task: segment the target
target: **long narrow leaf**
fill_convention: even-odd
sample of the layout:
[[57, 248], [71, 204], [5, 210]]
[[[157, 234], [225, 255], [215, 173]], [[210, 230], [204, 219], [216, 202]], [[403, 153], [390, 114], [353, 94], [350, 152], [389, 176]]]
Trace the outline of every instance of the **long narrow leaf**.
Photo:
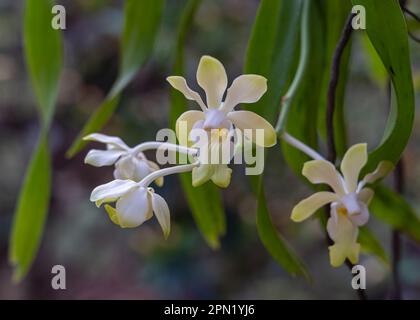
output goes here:
[[122, 36], [120, 73], [113, 87], [105, 100], [91, 116], [67, 152], [67, 157], [72, 157], [80, 151], [87, 144], [82, 138], [90, 133], [98, 131], [106, 124], [113, 114], [118, 104], [120, 95], [122, 91], [134, 77], [150, 55], [152, 51], [159, 26], [164, 2], [163, 0], [125, 0], [125, 17], [124, 28]]
[[41, 239], [43, 228], [47, 214], [50, 197], [51, 170], [50, 157], [48, 145], [48, 130], [54, 111], [55, 102], [57, 95], [62, 65], [62, 54], [63, 56], [61, 33], [51, 27], [53, 1], [47, 0], [27, 0], [25, 8], [24, 29], [24, 42], [25, 56], [30, 76], [37, 100], [41, 116], [41, 134], [28, 168], [26, 175], [18, 200], [11, 235], [9, 251], [10, 261], [15, 266], [14, 277], [18, 281], [26, 275], [37, 253]]
[[414, 116], [414, 94], [408, 42], [407, 29], [403, 13], [397, 0], [353, 0], [353, 4], [362, 5], [366, 8], [366, 32], [371, 42], [381, 59], [392, 81], [396, 96], [397, 103], [392, 106], [389, 116], [385, 132], [381, 143], [369, 156], [369, 163], [364, 167], [364, 172], [371, 172], [381, 160], [389, 160], [396, 164], [405, 148], [412, 131]]

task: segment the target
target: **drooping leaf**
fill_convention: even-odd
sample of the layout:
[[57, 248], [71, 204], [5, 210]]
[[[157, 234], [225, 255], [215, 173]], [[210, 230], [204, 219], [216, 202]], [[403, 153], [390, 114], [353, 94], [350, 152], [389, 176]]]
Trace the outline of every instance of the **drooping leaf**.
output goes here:
[[[320, 13], [320, 9], [316, 6], [312, 6], [310, 17], [308, 56], [310, 57], [306, 65], [304, 76], [293, 100], [289, 113], [286, 128], [290, 134], [311, 147], [316, 148], [318, 139], [317, 130], [317, 120], [318, 108], [321, 98], [321, 82], [318, 77], [324, 72], [325, 66], [325, 29], [323, 18]], [[282, 142], [282, 147], [284, 158], [291, 169], [299, 176], [301, 176], [301, 170], [304, 162], [311, 159], [300, 151], [286, 143]], [[300, 59], [297, 54], [295, 59]]]
[[407, 234], [417, 241], [420, 241], [420, 218], [405, 199], [400, 195], [385, 186], [380, 185], [375, 188], [375, 195], [370, 206], [371, 211], [377, 218], [390, 225], [396, 229]]
[[293, 275], [298, 275], [306, 277], [309, 281], [310, 277], [304, 265], [292, 251], [286, 243], [273, 224], [266, 203], [263, 184], [262, 183], [259, 189], [257, 213], [257, 227], [260, 239], [273, 258], [288, 272]]
[[18, 281], [24, 277], [29, 270], [38, 250], [40, 244], [43, 231], [43, 227], [47, 216], [50, 198], [51, 170], [50, 157], [47, 137], [43, 135], [37, 146], [28, 168], [24, 182], [19, 197], [11, 235], [10, 250], [10, 261], [15, 268], [13, 278]]
[[[255, 20], [248, 45], [244, 72], [264, 75], [268, 80], [268, 88], [267, 92], [260, 101], [247, 107], [274, 123], [281, 97], [285, 90], [291, 72], [299, 36], [300, 16], [302, 2], [289, 0], [263, 0], [260, 4]], [[304, 266], [291, 251], [283, 238], [276, 229], [272, 222], [266, 203], [261, 175], [257, 177], [251, 177], [252, 186], [257, 198], [257, 228], [259, 236], [263, 244], [272, 257], [288, 272], [295, 275], [302, 275], [309, 278]]]
[[40, 0], [42, 1], [27, 0], [26, 3], [24, 21], [24, 37], [25, 57], [31, 80], [38, 103], [44, 126], [47, 127], [52, 117], [54, 110], [57, 95], [62, 64], [62, 57], [63, 53], [61, 36], [60, 31], [52, 28], [51, 21], [53, 17], [51, 9], [55, 3], [50, 0]]
[[20, 280], [26, 275], [37, 253], [41, 239], [49, 205], [50, 195], [51, 168], [48, 144], [48, 130], [53, 114], [58, 90], [63, 58], [61, 32], [51, 27], [53, 1], [47, 0], [27, 0], [25, 5], [24, 26], [24, 43], [25, 57], [31, 81], [38, 103], [41, 122], [41, 131], [38, 143], [35, 149], [26, 174], [19, 196], [10, 237], [9, 252], [10, 261], [14, 267], [14, 280]]
[[396, 164], [405, 148], [412, 131], [414, 116], [414, 94], [406, 22], [398, 0], [352, 0], [353, 4], [365, 6], [366, 12], [366, 32], [373, 46], [376, 50], [388, 72], [389, 77], [391, 78], [396, 97], [397, 103], [392, 105], [383, 139], [378, 147], [370, 153], [368, 162], [363, 171], [366, 172], [371, 172], [381, 160], [388, 160]]
[[[225, 214], [220, 193], [217, 187], [211, 181], [199, 187], [193, 187], [191, 175], [187, 173], [180, 176], [181, 183], [188, 203], [196, 223], [206, 241], [210, 247], [215, 248], [219, 247], [219, 239], [225, 232]], [[183, 75], [184, 71], [184, 47], [187, 34], [195, 13], [200, 3], [200, 0], [189, 0], [184, 9], [180, 20], [176, 42], [176, 52], [173, 70], [174, 75]], [[187, 104], [184, 96], [174, 89], [171, 89], [170, 127], [175, 128], [176, 119], [184, 112], [187, 111]]]
[[302, 4], [302, 0], [263, 0], [260, 4], [255, 20], [248, 45], [245, 62], [244, 73], [252, 73], [264, 76], [268, 79], [268, 88], [266, 94], [256, 103], [245, 107], [259, 114], [274, 124], [276, 114], [277, 115], [281, 97], [285, 90], [285, 86], [292, 69], [300, 25], [299, 19]]
[[78, 153], [87, 143], [82, 138], [90, 133], [100, 131], [102, 127], [106, 124], [113, 114], [117, 106], [122, 92], [143, 65], [152, 52], [156, 35], [158, 31], [164, 2], [163, 0], [125, 0], [125, 16], [124, 27], [122, 35], [120, 73], [117, 79], [109, 93], [106, 99], [91, 116], [67, 152], [67, 156], [71, 157]]

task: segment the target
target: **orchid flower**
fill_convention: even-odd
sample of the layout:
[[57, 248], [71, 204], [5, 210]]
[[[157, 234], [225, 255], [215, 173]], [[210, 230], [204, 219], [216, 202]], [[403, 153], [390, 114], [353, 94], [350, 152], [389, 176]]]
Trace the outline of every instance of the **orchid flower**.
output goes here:
[[[103, 134], [95, 133], [85, 137], [83, 140], [100, 142], [106, 144], [107, 148], [106, 150], [98, 150], [94, 149], [89, 151], [85, 158], [85, 163], [98, 167], [104, 166], [115, 165], [114, 178], [123, 180], [128, 179], [136, 181], [140, 181], [149, 174], [159, 169], [159, 166], [154, 162], [147, 159], [143, 152], [137, 150], [139, 148], [130, 148], [118, 137], [108, 136]], [[158, 186], [163, 186], [163, 178], [160, 178], [155, 181]]]
[[[178, 138], [182, 144], [187, 144], [181, 133], [181, 126], [186, 124], [187, 136], [192, 129], [203, 129], [209, 132], [230, 130], [234, 127], [241, 130], [248, 129], [264, 129], [264, 138], [261, 146], [268, 147], [276, 144], [276, 133], [272, 125], [262, 117], [251, 111], [237, 111], [233, 108], [240, 103], [253, 103], [258, 101], [267, 90], [267, 79], [259, 75], [249, 74], [238, 76], [227, 91], [226, 98], [222, 101], [227, 87], [228, 81], [225, 69], [220, 61], [210, 56], [203, 56], [200, 60], [196, 75], [198, 84], [206, 92], [206, 105], [198, 93], [188, 86], [185, 78], [178, 76], [171, 76], [166, 79], [174, 88], [184, 94], [186, 99], [196, 101], [200, 107], [201, 111], [192, 110], [184, 113], [177, 119], [176, 130]], [[231, 171], [226, 164], [203, 164], [193, 170], [193, 185], [200, 185], [211, 179], [214, 183], [222, 187], [228, 186], [230, 182]]]
[[[186, 165], [180, 165], [173, 167], [158, 170], [150, 174], [138, 182], [131, 180], [125, 180], [117, 179], [97, 187], [92, 191], [90, 200], [100, 207], [103, 203], [111, 221], [123, 228], [131, 228], [139, 226], [148, 220], [152, 218], [154, 213], [163, 231], [164, 237], [167, 238], [170, 232], [170, 213], [169, 208], [164, 198], [154, 192], [154, 189], [148, 186], [154, 181], [167, 175], [177, 173], [188, 172], [198, 165], [198, 162]], [[115, 207], [108, 204], [115, 202]]]
[[333, 192], [325, 191], [318, 192], [298, 203], [292, 211], [291, 219], [296, 222], [300, 222], [308, 218], [325, 205], [330, 204], [331, 210], [331, 215], [327, 223], [327, 232], [335, 244], [329, 247], [331, 265], [338, 268], [347, 258], [353, 263], [357, 263], [360, 249], [360, 245], [357, 241], [358, 227], [367, 224], [369, 217], [368, 205], [374, 194], [373, 190], [365, 186], [387, 175], [393, 168], [392, 162], [384, 161], [380, 162], [374, 172], [368, 174], [359, 182], [360, 172], [367, 162], [368, 156], [366, 143], [353, 145], [343, 157], [340, 168], [342, 175], [338, 172], [333, 164], [325, 160], [318, 159], [306, 162], [301, 173], [313, 184], [326, 184], [330, 186]]

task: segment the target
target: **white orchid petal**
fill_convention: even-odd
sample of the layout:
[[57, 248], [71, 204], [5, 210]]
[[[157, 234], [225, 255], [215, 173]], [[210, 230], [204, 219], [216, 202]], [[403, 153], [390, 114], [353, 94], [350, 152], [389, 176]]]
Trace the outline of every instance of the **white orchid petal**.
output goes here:
[[394, 166], [392, 162], [388, 161], [381, 161], [378, 165], [376, 169], [372, 172], [368, 174], [364, 177], [363, 182], [365, 184], [369, 183], [373, 183], [389, 174], [394, 168]]
[[210, 56], [203, 56], [200, 60], [199, 65], [197, 71], [197, 81], [199, 85], [203, 88], [206, 93], [207, 103], [208, 108], [218, 108], [221, 104], [225, 90], [226, 92], [227, 85], [227, 77], [225, 69], [222, 63], [218, 60]]
[[341, 164], [341, 171], [343, 175], [347, 188], [347, 192], [352, 192], [356, 191], [357, 186], [360, 172], [367, 162], [368, 157], [367, 150], [367, 143], [360, 143], [362, 144], [357, 144], [348, 149], [343, 158]]
[[362, 202], [359, 203], [360, 208], [359, 212], [357, 214], [349, 215], [350, 220], [352, 221], [354, 225], [359, 226], [364, 226], [362, 225], [368, 224], [367, 223], [369, 219], [369, 212], [368, 208], [366, 204]]
[[190, 89], [186, 82], [185, 78], [178, 76], [169, 76], [171, 77], [167, 77], [167, 81], [170, 83], [173, 88], [179, 91], [184, 95], [186, 99], [195, 101], [199, 104], [200, 108], [204, 111], [207, 109], [201, 97], [197, 92]]
[[170, 211], [168, 206], [164, 198], [159, 195], [155, 193], [151, 194], [152, 201], [152, 205], [154, 213], [162, 229], [165, 239], [167, 239], [170, 233]]
[[214, 129], [219, 128], [223, 125], [222, 124], [226, 119], [226, 114], [223, 112], [217, 109], [210, 109], [205, 112], [206, 117], [202, 127], [205, 129]]
[[319, 209], [325, 205], [332, 202], [336, 201], [338, 198], [336, 194], [331, 192], [318, 192], [303, 200], [296, 205], [293, 210], [291, 215], [291, 219], [296, 222], [300, 222], [308, 218], [312, 215]]
[[147, 189], [141, 187], [130, 192], [121, 197], [116, 203], [116, 211], [118, 216], [118, 220], [121, 227], [125, 228], [129, 228], [136, 227], [140, 225], [144, 222], [152, 217], [152, 209], [149, 200], [149, 194]]
[[258, 75], [248, 74], [246, 75], [241, 75], [235, 79], [230, 87], [227, 92], [226, 98], [221, 109], [227, 113], [228, 112], [232, 111], [235, 106], [241, 103], [253, 103], [258, 101], [264, 94], [267, 90], [267, 80], [265, 77]]
[[94, 133], [93, 134], [89, 134], [89, 135], [84, 137], [83, 140], [88, 141], [93, 141], [103, 143], [112, 146], [112, 147], [117, 149], [128, 150], [129, 148], [119, 137], [111, 136], [106, 135], [98, 133]]
[[197, 167], [193, 168], [192, 173], [192, 185], [195, 187], [199, 186], [207, 182], [211, 178], [215, 171], [215, 165], [209, 164], [202, 164]]
[[230, 168], [225, 164], [219, 164], [221, 165], [216, 165], [214, 174], [212, 175], [211, 179], [213, 183], [222, 188], [226, 188], [229, 186], [231, 179], [232, 169]]
[[182, 114], [181, 115], [177, 120], [176, 123], [176, 134], [179, 141], [181, 145], [188, 145], [189, 135], [190, 132], [197, 123], [197, 122], [205, 120], [205, 116], [204, 112], [191, 110], [192, 111], [187, 111]]
[[98, 150], [94, 149], [89, 151], [85, 158], [84, 162], [93, 166], [100, 167], [104, 166], [113, 165], [124, 153], [125, 155], [125, 151], [113, 149], [114, 150]]
[[[276, 144], [277, 140], [276, 132], [272, 125], [266, 120], [262, 117], [253, 112], [249, 111], [233, 111], [228, 113], [227, 118], [238, 128], [243, 131], [247, 129], [252, 129], [252, 141], [258, 145], [265, 147], [270, 147]], [[256, 133], [257, 129], [263, 130], [264, 136], [262, 142], [258, 141]]]
[[334, 267], [338, 267], [342, 265], [347, 257], [353, 263], [357, 263], [360, 249], [360, 244], [356, 243], [358, 233], [358, 229], [345, 215], [338, 213], [337, 215], [337, 219], [330, 217], [327, 223], [327, 230], [331, 238], [335, 244], [329, 247], [331, 265]]
[[360, 207], [358, 198], [356, 193], [352, 192], [354, 193], [351, 193], [347, 194], [340, 198], [340, 201], [350, 215], [353, 214], [360, 213], [361, 208]]
[[128, 180], [114, 180], [106, 184], [101, 185], [95, 188], [92, 192], [90, 197], [90, 201], [95, 202], [98, 207], [103, 203], [116, 201], [117, 199], [133, 189], [137, 187], [137, 185], [134, 181]]
[[339, 196], [343, 196], [345, 193], [343, 186], [342, 178], [335, 168], [333, 164], [325, 160], [313, 160], [305, 163], [301, 173], [312, 183], [317, 184], [326, 184], [330, 186]]
[[131, 180], [135, 180], [134, 177], [135, 165], [133, 161], [133, 157], [130, 155], [128, 155], [123, 157], [115, 164], [114, 178], [127, 179]]

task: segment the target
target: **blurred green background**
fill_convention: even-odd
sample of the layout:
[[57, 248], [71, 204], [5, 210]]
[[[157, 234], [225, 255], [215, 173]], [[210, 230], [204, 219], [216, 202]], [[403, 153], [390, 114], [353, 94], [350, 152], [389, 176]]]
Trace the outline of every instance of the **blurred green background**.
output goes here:
[[[23, 57], [22, 38], [23, 1], [0, 0], [0, 299], [36, 298], [63, 299], [103, 298], [154, 299], [214, 298], [225, 299], [351, 299], [357, 297], [350, 284], [351, 275], [345, 266], [335, 270], [330, 267], [323, 232], [315, 219], [299, 225], [288, 219], [294, 204], [312, 192], [286, 167], [278, 147], [271, 148], [270, 162], [266, 167], [266, 187], [268, 202], [275, 224], [308, 265], [314, 279], [312, 285], [299, 278], [292, 278], [276, 264], [260, 243], [255, 226], [255, 203], [242, 167], [235, 168], [232, 184], [223, 193], [227, 215], [227, 233], [219, 250], [215, 251], [207, 246], [195, 225], [187, 206], [177, 177], [168, 177], [160, 193], [167, 201], [171, 210], [172, 231], [169, 239], [164, 241], [160, 228], [153, 219], [137, 229], [123, 230], [111, 223], [103, 209], [97, 209], [89, 200], [91, 189], [112, 179], [112, 167], [96, 168], [83, 165], [85, 151], [69, 161], [63, 155], [90, 114], [100, 103], [112, 85], [118, 72], [119, 40], [123, 16], [122, 1], [100, 0], [75, 0], [57, 1], [67, 9], [67, 30], [63, 32], [65, 43], [65, 64], [56, 114], [50, 134], [54, 169], [51, 207], [40, 251], [28, 276], [18, 285], [11, 283], [12, 270], [8, 262], [7, 246], [16, 199], [39, 129], [35, 100]], [[152, 57], [125, 91], [117, 112], [102, 132], [120, 136], [130, 145], [155, 138], [156, 130], [168, 126], [169, 86], [164, 79], [171, 73], [178, 20], [185, 1], [166, 1], [163, 19]], [[231, 81], [241, 73], [248, 40], [258, 5], [255, 0], [204, 0], [196, 15], [188, 36], [186, 51], [187, 77], [195, 82], [195, 71], [200, 57], [205, 54], [213, 55], [224, 63]], [[379, 142], [386, 121], [387, 107], [386, 85], [373, 76], [369, 60], [365, 54], [360, 36], [356, 34], [352, 50], [351, 69], [346, 98], [346, 110], [351, 144], [366, 140], [371, 148]], [[414, 133], [404, 156], [407, 178], [406, 198], [420, 213], [420, 118], [417, 114]], [[404, 254], [401, 265], [404, 298], [420, 299], [420, 247], [404, 236]], [[391, 286], [389, 269], [374, 257], [363, 255], [360, 262], [367, 268], [367, 293], [370, 298], [388, 298]], [[51, 267], [57, 264], [65, 266], [67, 274], [67, 290], [56, 291], [51, 288]], [[412, 42], [413, 71], [418, 99], [420, 90], [420, 45]], [[390, 242], [390, 229], [372, 217], [369, 224], [388, 250]], [[420, 12], [420, 3], [411, 0], [412, 11]]]

